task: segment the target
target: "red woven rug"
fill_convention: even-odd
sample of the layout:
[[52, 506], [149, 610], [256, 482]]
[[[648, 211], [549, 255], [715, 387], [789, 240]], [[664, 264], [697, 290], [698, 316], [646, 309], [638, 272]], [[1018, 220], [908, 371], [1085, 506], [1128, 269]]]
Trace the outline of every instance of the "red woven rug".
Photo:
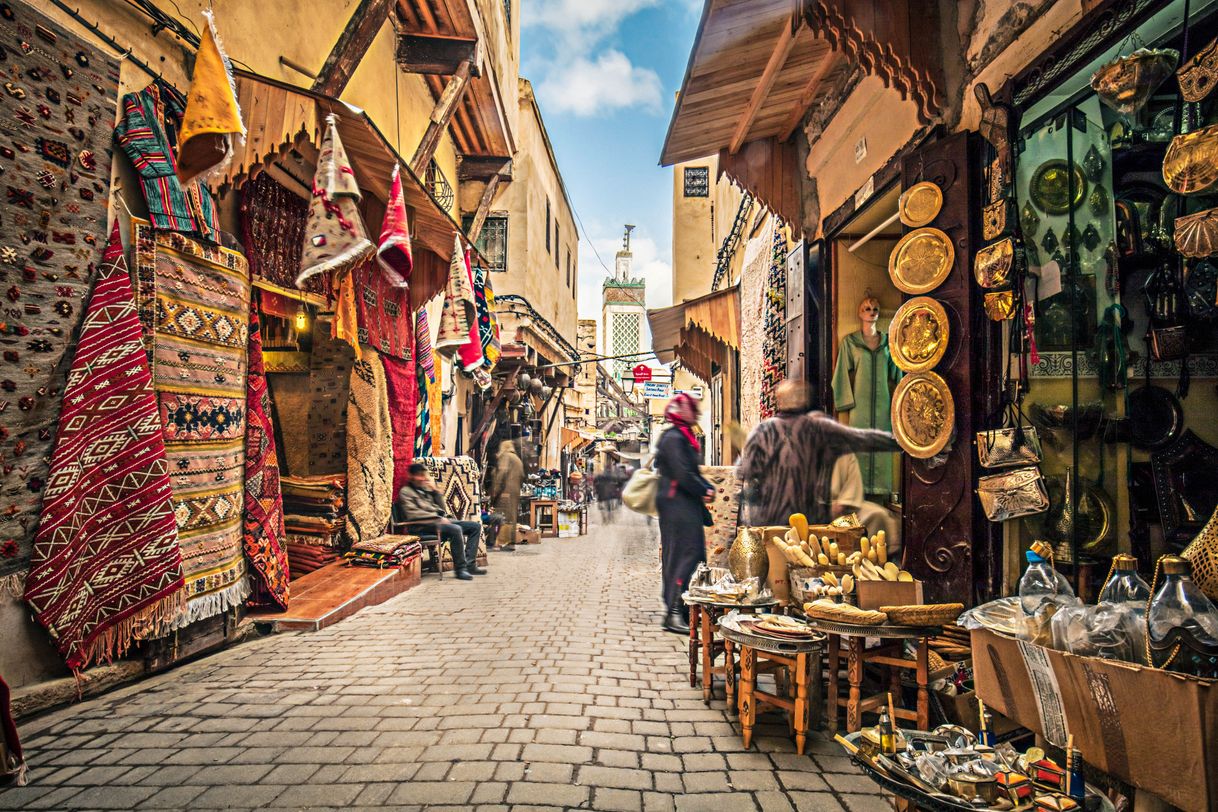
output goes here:
[[393, 493], [394, 499], [406, 482], [409, 466], [414, 459], [419, 395], [415, 360], [404, 361], [387, 355], [382, 355], [389, 400], [389, 416], [392, 429], [393, 469]]
[[272, 411], [265, 373], [257, 307], [251, 307], [249, 329], [245, 479], [243, 543], [246, 556], [253, 574], [251, 602], [258, 604], [274, 603], [284, 610], [288, 608], [289, 582], [279, 467], [271, 417]]
[[77, 350], [68, 376], [25, 595], [39, 622], [46, 627], [70, 668], [77, 672], [95, 659], [121, 656], [140, 632], [175, 615], [184, 607], [183, 571], [171, 496], [163, 434], [139, 321], [116, 222], [84, 319]]

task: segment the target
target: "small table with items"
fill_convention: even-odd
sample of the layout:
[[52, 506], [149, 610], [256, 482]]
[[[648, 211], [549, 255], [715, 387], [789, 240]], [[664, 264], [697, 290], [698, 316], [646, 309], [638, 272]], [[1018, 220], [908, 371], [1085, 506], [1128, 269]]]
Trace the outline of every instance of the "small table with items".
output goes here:
[[[864, 665], [869, 662], [890, 668], [891, 691], [895, 697], [900, 695], [900, 670], [907, 669], [915, 671], [917, 690], [916, 711], [895, 707], [896, 717], [914, 722], [918, 730], [929, 730], [929, 640], [942, 632], [942, 626], [862, 625], [810, 618], [807, 623], [827, 636], [828, 702], [828, 722], [831, 730], [837, 730], [839, 707], [846, 707], [846, 729], [850, 734], [861, 729], [863, 713], [882, 706], [885, 702], [884, 692], [864, 698], [861, 691]], [[839, 697], [839, 672], [843, 643], [847, 652], [848, 698]], [[903, 658], [903, 647], [906, 640], [916, 641], [916, 659], [912, 661]], [[877, 638], [883, 641], [879, 647], [866, 649], [866, 638]]]
[[[725, 663], [730, 670], [734, 670], [734, 649], [738, 647], [740, 655], [740, 677], [738, 707], [745, 748], [751, 746], [758, 704], [788, 711], [798, 754], [804, 755], [807, 735], [819, 722], [821, 700], [820, 661], [825, 638], [819, 634], [807, 639], [779, 639], [754, 632], [740, 625], [741, 615], [734, 612], [720, 618], [719, 630], [725, 644]], [[769, 665], [773, 670], [786, 669], [788, 693], [793, 686], [793, 696], [782, 696], [757, 689], [757, 676], [762, 667]], [[727, 678], [730, 693], [735, 675]]]
[[[747, 614], [770, 609], [778, 605], [777, 600], [769, 599], [751, 604], [745, 604], [715, 601], [707, 598], [693, 597], [687, 591], [681, 597], [690, 610], [689, 675], [691, 688], [697, 686], [699, 657], [701, 658], [704, 702], [709, 705], [711, 701], [714, 676], [724, 676], [728, 711], [734, 710], [734, 663], [726, 650], [724, 641], [714, 639], [720, 617], [730, 610], [740, 610]], [[724, 665], [716, 666], [712, 663], [720, 652], [724, 652]]]
[[530, 516], [529, 525], [539, 531], [542, 538], [559, 536], [557, 508], [558, 501], [548, 499], [533, 499], [530, 503]]

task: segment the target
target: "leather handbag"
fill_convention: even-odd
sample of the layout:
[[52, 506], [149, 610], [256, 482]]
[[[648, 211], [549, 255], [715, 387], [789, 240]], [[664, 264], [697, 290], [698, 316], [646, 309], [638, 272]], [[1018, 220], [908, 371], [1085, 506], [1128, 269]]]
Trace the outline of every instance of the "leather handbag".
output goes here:
[[1042, 459], [1042, 448], [1036, 427], [1024, 424], [1022, 406], [1008, 401], [1003, 413], [1002, 424], [997, 428], [976, 432], [976, 444], [980, 466], [989, 469], [1023, 467], [1039, 464]]
[[621, 495], [622, 502], [628, 509], [641, 514], [654, 517], [658, 516], [656, 502], [661, 474], [654, 470], [654, 465], [649, 463], [642, 466], [634, 472], [624, 486]]
[[1042, 474], [1036, 466], [1030, 466], [1006, 471], [982, 477], [978, 481], [977, 493], [984, 513], [991, 522], [1002, 522], [1017, 518], [1047, 512], [1050, 503]]
[[1151, 353], [1155, 361], [1165, 361], [1178, 360], [1186, 356], [1188, 346], [1187, 342], [1186, 327], [1182, 325], [1168, 327], [1150, 329], [1150, 345]]

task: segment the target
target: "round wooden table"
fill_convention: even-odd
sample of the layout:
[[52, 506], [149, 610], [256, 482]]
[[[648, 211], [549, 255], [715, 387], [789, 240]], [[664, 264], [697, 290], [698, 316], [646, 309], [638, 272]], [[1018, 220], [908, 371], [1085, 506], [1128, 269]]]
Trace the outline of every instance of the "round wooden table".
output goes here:
[[701, 658], [704, 702], [709, 706], [713, 693], [713, 679], [715, 675], [724, 676], [729, 710], [733, 709], [734, 665], [726, 654], [723, 666], [714, 666], [716, 655], [725, 651], [724, 642], [714, 638], [720, 616], [731, 610], [738, 610], [747, 614], [772, 609], [778, 605], [778, 601], [772, 598], [751, 604], [728, 603], [692, 596], [686, 591], [681, 597], [690, 610], [689, 675], [691, 687], [696, 687], [698, 678], [698, 663]]
[[[887, 666], [890, 671], [890, 690], [896, 696], [900, 695], [900, 670], [906, 669], [915, 671], [917, 690], [916, 710], [907, 710], [898, 706], [894, 710], [896, 717], [914, 722], [918, 730], [929, 730], [929, 703], [928, 676], [929, 639], [942, 633], [942, 626], [860, 625], [810, 618], [806, 619], [810, 626], [823, 633], [827, 640], [828, 697], [828, 721], [830, 729], [836, 731], [839, 706], [847, 710], [846, 731], [852, 733], [860, 730], [863, 713], [885, 705], [887, 696], [883, 693], [864, 698], [861, 691], [864, 664], [871, 663]], [[848, 697], [843, 700], [839, 695], [839, 670], [843, 641], [847, 652]], [[916, 641], [916, 659], [911, 661], [904, 658], [902, 648], [906, 640]], [[879, 639], [886, 642], [868, 650], [864, 645], [867, 638]]]
[[[719, 629], [725, 645], [725, 663], [730, 671], [734, 671], [734, 648], [740, 648], [740, 678], [738, 706], [745, 748], [751, 746], [758, 704], [777, 708], [788, 712], [798, 754], [804, 755], [807, 735], [818, 719], [821, 701], [820, 660], [825, 638], [819, 635], [810, 640], [785, 640], [761, 635], [739, 626], [740, 613], [732, 612], [720, 618]], [[794, 688], [794, 697], [786, 697], [758, 690], [756, 686], [759, 665], [766, 664], [785, 669]], [[727, 678], [730, 705], [734, 674]]]

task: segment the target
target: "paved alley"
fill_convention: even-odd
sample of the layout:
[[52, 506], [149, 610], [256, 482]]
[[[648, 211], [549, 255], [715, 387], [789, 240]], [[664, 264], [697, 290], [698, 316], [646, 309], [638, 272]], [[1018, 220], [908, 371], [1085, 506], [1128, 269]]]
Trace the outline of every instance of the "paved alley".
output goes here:
[[302, 809], [306, 808], [694, 810], [879, 810], [889, 808], [823, 733], [810, 739], [808, 756], [798, 756], [777, 717], [768, 717], [757, 747], [747, 752], [720, 699], [708, 709], [687, 680], [686, 639], [660, 632], [655, 529], [629, 514], [581, 539], [557, 540], [491, 556], [490, 573], [471, 583], [425, 575], [420, 587], [319, 633], [270, 636], [29, 723], [22, 730], [31, 771], [29, 787], [0, 791], [2, 809]]

